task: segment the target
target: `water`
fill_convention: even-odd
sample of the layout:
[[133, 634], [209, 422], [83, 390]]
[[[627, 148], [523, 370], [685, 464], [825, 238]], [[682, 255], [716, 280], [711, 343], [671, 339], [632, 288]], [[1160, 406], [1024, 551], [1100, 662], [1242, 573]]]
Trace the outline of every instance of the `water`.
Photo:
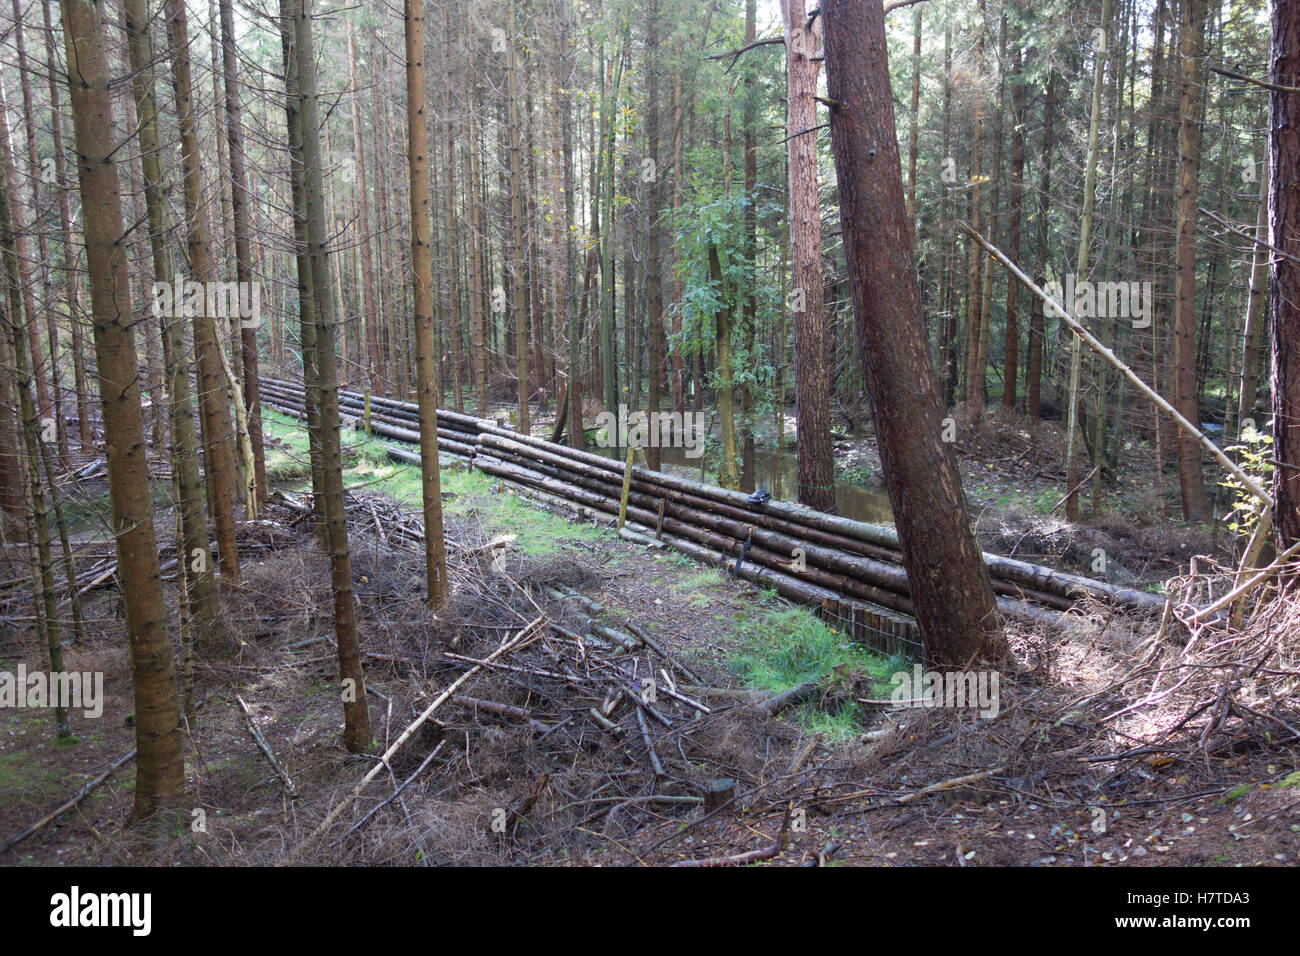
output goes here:
[[[870, 523], [892, 524], [892, 511], [884, 487], [869, 487], [837, 481], [835, 487], [837, 512], [839, 516]], [[779, 500], [791, 501], [795, 499], [796, 477], [796, 455], [789, 451], [779, 459], [775, 451], [755, 449], [756, 484], [761, 483]], [[686, 449], [679, 447], [662, 447], [660, 453], [662, 470], [684, 477], [715, 483], [714, 474], [707, 474], [702, 480], [700, 470], [702, 458], [687, 458]], [[626, 449], [589, 446], [587, 450], [621, 462], [625, 460]], [[706, 454], [704, 458], [706, 471], [712, 472], [716, 468], [715, 456]]]

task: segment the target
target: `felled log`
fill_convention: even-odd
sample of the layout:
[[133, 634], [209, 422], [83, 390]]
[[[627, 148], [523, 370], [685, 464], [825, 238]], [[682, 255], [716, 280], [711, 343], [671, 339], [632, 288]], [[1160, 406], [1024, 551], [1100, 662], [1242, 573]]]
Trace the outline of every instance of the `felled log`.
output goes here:
[[[908, 590], [897, 582], [902, 569], [901, 549], [895, 529], [826, 514], [789, 502], [769, 501], [760, 509], [753, 508], [744, 494], [663, 472], [633, 467], [628, 505], [655, 511], [653, 521], [636, 515], [636, 520], [654, 534], [664, 527], [727, 552], [731, 546], [718, 541], [716, 536], [751, 537], [769, 553], [754, 556], [756, 563], [773, 560], [769, 555], [783, 551], [792, 556], [794, 547], [801, 548], [812, 573], [830, 588], [836, 586], [826, 573], [906, 596]], [[619, 462], [592, 452], [578, 450], [503, 428], [489, 421], [445, 410], [438, 410], [440, 446], [445, 439], [449, 453], [465, 455], [472, 436], [479, 456], [524, 469], [536, 476], [524, 483], [558, 498], [576, 501], [608, 513], [605, 502], [613, 484], [621, 485], [624, 470]], [[1024, 606], [1026, 600], [1057, 610], [1067, 610], [1079, 597], [1090, 596], [1148, 613], [1163, 609], [1164, 598], [1140, 590], [1121, 587], [986, 552], [984, 557], [997, 595]], [[409, 442], [418, 441], [418, 410], [415, 404], [371, 397], [375, 432]], [[274, 401], [292, 401], [294, 388], [301, 409], [301, 387], [270, 380]], [[361, 403], [363, 396], [341, 392], [340, 402]], [[692, 533], [687, 526], [714, 534], [713, 539]], [[868, 595], [850, 585], [850, 594], [872, 600]], [[579, 485], [583, 493], [566, 489], [564, 485]], [[876, 601], [900, 611], [901, 605]], [[513, 476], [486, 468], [491, 473]]]
[[[785, 597], [819, 605], [825, 601], [835, 602], [848, 595], [909, 615], [913, 609], [903, 568], [878, 562], [878, 575], [863, 564], [860, 578], [837, 575], [812, 567], [796, 573], [789, 568], [790, 558], [752, 545], [746, 559], [736, 573], [739, 577], [774, 588]], [[567, 497], [610, 514], [618, 514], [618, 500], [581, 488], [554, 476], [480, 453], [474, 460], [475, 466], [489, 473], [563, 497]], [[724, 568], [734, 556], [737, 544], [735, 540], [675, 519], [665, 519], [663, 542], [684, 554]], [[1056, 616], [1020, 600], [999, 595], [999, 609], [1009, 616], [1038, 623], [1056, 623]], [[643, 526], [653, 526], [658, 515], [644, 509], [629, 506], [628, 515]]]
[[785, 710], [811, 699], [816, 696], [820, 688], [820, 682], [814, 681], [809, 681], [783, 692], [776, 694], [753, 706], [754, 710], [766, 716], [771, 717]]

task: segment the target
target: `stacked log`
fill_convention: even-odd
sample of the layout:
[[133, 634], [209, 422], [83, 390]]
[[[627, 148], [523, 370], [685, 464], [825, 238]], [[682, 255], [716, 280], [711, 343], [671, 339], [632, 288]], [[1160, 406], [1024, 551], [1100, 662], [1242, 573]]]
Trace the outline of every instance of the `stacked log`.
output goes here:
[[[913, 643], [912, 605], [897, 532], [893, 528], [822, 513], [794, 503], [772, 500], [757, 506], [744, 494], [668, 473], [633, 466], [629, 482], [627, 520], [677, 551], [719, 566], [798, 601], [817, 605], [829, 616], [866, 620], [865, 631], [887, 634], [891, 648], [898, 640]], [[438, 411], [439, 448], [472, 460], [478, 470], [598, 512], [617, 515], [624, 476], [624, 465], [610, 458], [514, 432], [490, 421], [442, 409]], [[1165, 602], [1162, 597], [997, 555], [984, 554], [1001, 611], [1007, 616], [1037, 622], [1054, 621], [1080, 598], [1090, 597], [1143, 613], [1160, 613]], [[377, 434], [407, 443], [419, 441], [418, 409], [413, 403], [370, 398], [370, 428]], [[268, 379], [262, 392], [267, 402], [303, 418], [302, 386]], [[340, 391], [340, 403], [345, 414], [359, 416], [365, 412], [365, 396]]]
[[[416, 405], [371, 397], [369, 413], [370, 431], [379, 436], [411, 444], [418, 444], [420, 440], [418, 410]], [[305, 420], [305, 402], [301, 387], [273, 379], [262, 379], [262, 398], [264, 402], [294, 417]], [[475, 444], [478, 432], [474, 428], [444, 420], [440, 411], [438, 427], [439, 447], [440, 452], [470, 459], [475, 452]], [[340, 415], [351, 421], [356, 428], [364, 428], [366, 420], [365, 395], [339, 390]]]

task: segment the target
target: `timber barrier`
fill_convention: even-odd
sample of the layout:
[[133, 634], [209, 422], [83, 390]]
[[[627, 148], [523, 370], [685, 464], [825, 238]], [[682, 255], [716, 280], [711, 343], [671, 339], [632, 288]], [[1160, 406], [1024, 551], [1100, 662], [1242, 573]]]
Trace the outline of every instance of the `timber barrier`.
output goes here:
[[[743, 552], [737, 575], [818, 610], [819, 615], [854, 639], [886, 653], [920, 657], [921, 646], [896, 529], [826, 514], [795, 503], [773, 500], [755, 506], [744, 493], [633, 465], [626, 504], [626, 521], [639, 539], [651, 538], [695, 559], [731, 570]], [[441, 409], [437, 410], [438, 451], [468, 460], [479, 470], [582, 513], [617, 516], [626, 466], [602, 455], [518, 433], [489, 420]], [[1158, 595], [1087, 578], [1008, 557], [984, 553], [1000, 612], [1006, 617], [1038, 623], [1054, 623], [1080, 599], [1092, 598], [1141, 614], [1161, 614], [1166, 600]], [[341, 423], [360, 429], [367, 421], [372, 434], [407, 444], [420, 443], [418, 405], [339, 390]], [[298, 383], [262, 378], [262, 401], [283, 412], [305, 420], [303, 386]], [[391, 447], [389, 457], [419, 464], [419, 455]]]

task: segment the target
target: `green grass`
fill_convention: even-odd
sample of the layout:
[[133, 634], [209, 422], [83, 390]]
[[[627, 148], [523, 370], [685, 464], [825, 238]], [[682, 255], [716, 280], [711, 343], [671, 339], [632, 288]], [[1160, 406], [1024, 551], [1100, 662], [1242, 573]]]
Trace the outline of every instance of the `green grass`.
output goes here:
[[[528, 556], [545, 556], [561, 552], [569, 541], [594, 541], [609, 532], [591, 525], [576, 523], [543, 510], [517, 493], [512, 486], [456, 462], [440, 468], [440, 485], [443, 495], [444, 515], [451, 518], [476, 514], [489, 534], [515, 533], [519, 550]], [[345, 487], [382, 493], [405, 508], [418, 511], [422, 505], [422, 485], [419, 466], [388, 460], [386, 448], [396, 442], [345, 430], [343, 434], [344, 479]], [[265, 433], [288, 444], [274, 449], [267, 457], [268, 477], [274, 463], [296, 491], [310, 488], [307, 437], [302, 422], [269, 409], [265, 411]]]
[[705, 608], [714, 603], [714, 596], [710, 592], [723, 583], [722, 572], [713, 567], [701, 567], [691, 560], [696, 569], [685, 569], [670, 585], [671, 589], [692, 608]]
[[[728, 664], [751, 688], [772, 692], [785, 691], [805, 682], [821, 679], [839, 666], [843, 675], [858, 674], [870, 679], [874, 687], [888, 689], [890, 675], [903, 667], [902, 663], [875, 653], [831, 630], [810, 611], [802, 608], [790, 608], [763, 612], [744, 622], [745, 637]], [[823, 735], [833, 741], [842, 741], [860, 732], [862, 715], [858, 704], [846, 703], [835, 713], [829, 713], [809, 703], [798, 710], [798, 720], [808, 732]]]
[[71, 774], [57, 767], [46, 767], [32, 760], [30, 753], [18, 753], [0, 754], [0, 803], [8, 805], [20, 802], [45, 803], [71, 790]]

